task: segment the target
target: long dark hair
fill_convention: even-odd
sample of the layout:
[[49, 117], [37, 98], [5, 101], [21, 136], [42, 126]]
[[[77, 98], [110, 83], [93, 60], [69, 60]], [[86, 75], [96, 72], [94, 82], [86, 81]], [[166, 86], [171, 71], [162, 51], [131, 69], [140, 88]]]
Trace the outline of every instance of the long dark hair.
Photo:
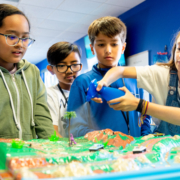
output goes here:
[[177, 69], [175, 65], [175, 59], [174, 55], [175, 57], [175, 52], [176, 48], [177, 40], [180, 36], [180, 31], [179, 31], [176, 36], [174, 42], [171, 52], [171, 56], [169, 62], [167, 63], [157, 63], [157, 65], [169, 66], [170, 68], [170, 69], [174, 70], [178, 70]]
[[14, 15], [17, 14], [22, 15], [27, 19], [29, 26], [29, 31], [30, 29], [30, 23], [26, 15], [16, 7], [8, 4], [0, 4], [0, 27], [4, 26], [3, 25], [3, 19], [7, 17], [8, 16]]

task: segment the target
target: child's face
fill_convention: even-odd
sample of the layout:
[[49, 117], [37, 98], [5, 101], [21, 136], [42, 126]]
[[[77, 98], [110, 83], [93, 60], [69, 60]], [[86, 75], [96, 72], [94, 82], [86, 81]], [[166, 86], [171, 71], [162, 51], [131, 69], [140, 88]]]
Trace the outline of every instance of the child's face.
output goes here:
[[175, 65], [178, 71], [180, 72], [180, 36], [177, 40], [176, 44], [175, 55]]
[[123, 54], [125, 49], [126, 43], [122, 44], [122, 42], [119, 35], [115, 36], [111, 38], [107, 36], [102, 34], [103, 33], [99, 33], [99, 35], [95, 38], [94, 45], [91, 45], [90, 44], [92, 53], [96, 55], [100, 68], [110, 68], [116, 66], [117, 66], [119, 60], [121, 56], [121, 54]]
[[[20, 40], [18, 44], [14, 46], [9, 46], [6, 42], [6, 40], [4, 36], [2, 35], [0, 35], [0, 66], [1, 66], [9, 70], [10, 70], [14, 67], [14, 63], [18, 63], [22, 58], [24, 55], [27, 49], [22, 46], [22, 41]], [[19, 14], [15, 15], [7, 16], [7, 17], [3, 19], [3, 25], [4, 26], [0, 27], [0, 33], [5, 34], [10, 34], [18, 36], [19, 38], [28, 37], [29, 37], [29, 25], [26, 19], [23, 15], [17, 15]]]
[[[68, 90], [72, 84], [74, 80], [78, 75], [80, 71], [76, 72], [74, 72], [69, 68], [68, 67], [67, 71], [62, 73], [63, 72], [58, 72], [56, 67], [53, 67], [52, 71], [54, 72], [51, 74], [56, 74], [57, 77], [59, 81], [59, 83], [61, 87], [61, 88], [66, 89]], [[73, 52], [71, 52], [65, 59], [58, 64], [56, 65], [69, 65], [67, 66], [74, 64], [80, 64], [80, 58], [78, 54], [79, 53]]]

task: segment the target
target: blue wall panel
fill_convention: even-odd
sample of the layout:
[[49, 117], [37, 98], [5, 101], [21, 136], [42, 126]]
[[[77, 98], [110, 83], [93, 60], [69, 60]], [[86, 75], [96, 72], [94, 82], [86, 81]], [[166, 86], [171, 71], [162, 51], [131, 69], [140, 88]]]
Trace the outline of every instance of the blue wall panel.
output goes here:
[[150, 65], [153, 61], [153, 55], [160, 51], [163, 52], [166, 44], [168, 46], [168, 50], [170, 53], [172, 46], [172, 39], [174, 35], [180, 28], [179, 20], [180, 10], [179, 12], [180, 0], [146, 0], [146, 1], [118, 17], [126, 24], [127, 28], [127, 47], [125, 53], [126, 57], [149, 49], [150, 55]]
[[45, 59], [35, 65], [39, 68], [40, 72], [46, 69], [46, 68], [48, 64], [47, 59]]

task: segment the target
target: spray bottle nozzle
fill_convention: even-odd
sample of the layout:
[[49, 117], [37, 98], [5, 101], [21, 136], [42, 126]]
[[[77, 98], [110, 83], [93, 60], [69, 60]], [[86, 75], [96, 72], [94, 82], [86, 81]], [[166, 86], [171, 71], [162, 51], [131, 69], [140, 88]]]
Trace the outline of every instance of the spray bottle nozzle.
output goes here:
[[89, 86], [88, 92], [87, 93], [86, 100], [89, 101], [91, 100], [91, 98], [97, 97], [98, 93], [96, 90], [97, 86], [98, 86], [97, 81], [95, 78], [94, 80], [92, 80]]

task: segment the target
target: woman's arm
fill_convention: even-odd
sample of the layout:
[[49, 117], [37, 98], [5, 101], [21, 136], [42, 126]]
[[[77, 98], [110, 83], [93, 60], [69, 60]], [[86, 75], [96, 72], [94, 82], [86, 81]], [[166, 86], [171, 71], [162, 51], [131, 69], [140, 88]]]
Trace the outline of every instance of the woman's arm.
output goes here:
[[105, 75], [102, 80], [98, 82], [98, 85], [97, 90], [100, 91], [103, 86], [108, 86], [115, 81], [120, 78], [129, 78], [136, 79], [137, 77], [136, 68], [134, 67], [127, 67], [118, 66], [111, 68]]
[[[172, 107], [168, 106], [160, 105], [153, 103], [149, 102], [149, 103], [146, 115], [147, 114], [157, 118], [176, 125], [180, 125], [180, 109], [176, 107]], [[125, 91], [125, 95], [119, 98], [115, 99], [112, 100], [108, 102], [109, 106], [115, 110], [130, 111], [136, 110], [140, 100], [132, 95], [126, 87], [122, 87], [124, 88], [118, 88], [120, 89], [124, 91]], [[114, 103], [118, 103], [113, 105], [110, 105]]]
[[[127, 67], [118, 66], [111, 68], [105, 75], [98, 83], [97, 89], [95, 90], [99, 91], [101, 90], [103, 86], [108, 86], [115, 81], [120, 78], [128, 78], [137, 79], [137, 77], [136, 68], [134, 67]], [[91, 99], [97, 103], [101, 103], [103, 102], [101, 98], [100, 98], [95, 97], [95, 98]]]
[[[180, 109], [175, 107], [164, 106], [149, 102], [148, 108], [147, 110], [147, 114], [175, 125], [180, 125]], [[98, 85], [97, 90], [102, 90], [100, 89], [104, 86], [107, 86], [116, 80], [123, 77], [126, 78], [132, 78], [137, 79], [136, 67], [122, 67], [118, 66], [118, 67], [111, 68], [106, 74], [102, 80], [98, 82]], [[115, 110], [129, 111], [136, 110], [137, 107], [139, 102], [139, 99], [134, 97], [127, 89], [128, 88], [122, 87], [124, 88], [120, 88], [120, 89], [125, 91], [125, 96], [109, 101], [108, 104]], [[95, 100], [97, 102], [102, 102], [102, 100], [99, 100], [97, 97], [97, 101]], [[110, 105], [114, 103], [118, 103], [119, 104]]]
[[147, 114], [157, 118], [163, 120], [172, 124], [180, 126], [180, 111], [179, 107], [174, 107], [159, 105], [154, 103], [150, 103], [150, 101], [148, 106], [147, 113]]

